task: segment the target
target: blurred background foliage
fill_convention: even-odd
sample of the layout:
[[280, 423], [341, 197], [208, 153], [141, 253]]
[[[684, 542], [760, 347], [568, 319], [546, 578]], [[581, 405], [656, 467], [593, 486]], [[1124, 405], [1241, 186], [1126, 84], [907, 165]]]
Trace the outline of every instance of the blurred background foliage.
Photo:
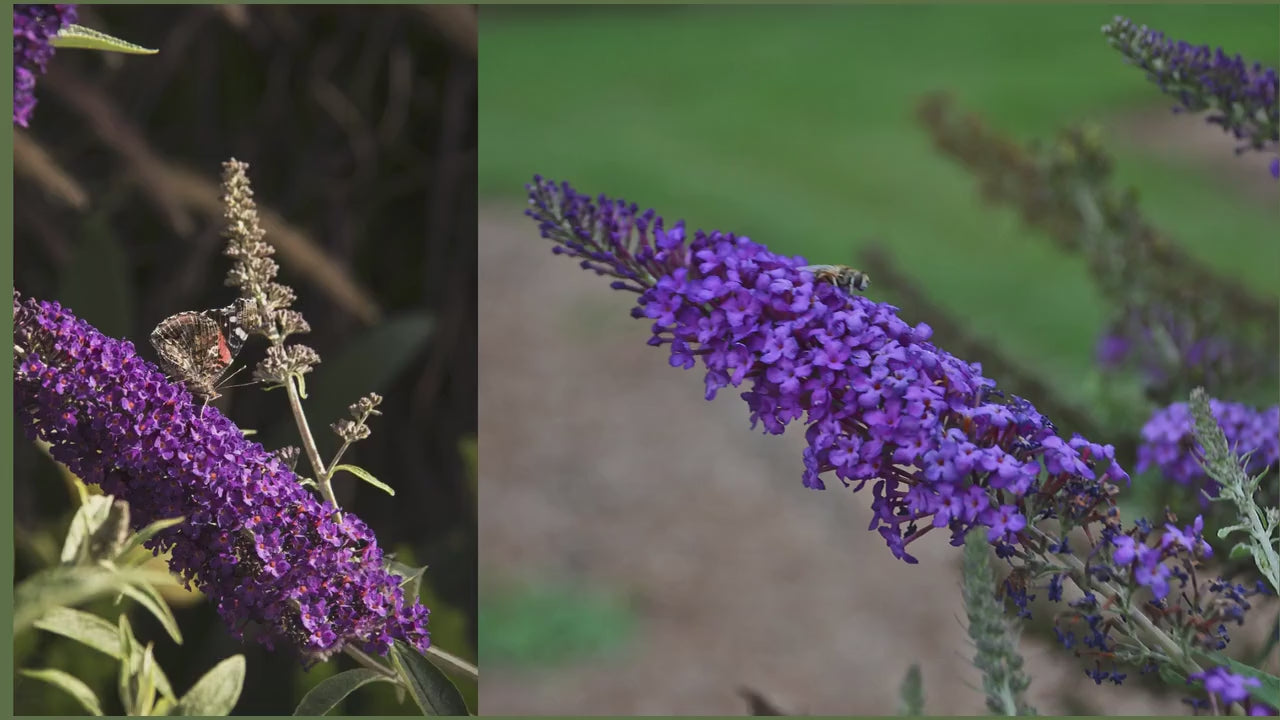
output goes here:
[[[472, 6], [80, 6], [80, 24], [159, 50], [158, 56], [129, 56], [62, 50], [38, 84], [38, 108], [29, 132], [15, 128], [15, 287], [30, 296], [60, 301], [107, 333], [132, 339], [144, 356], [155, 358], [146, 337], [157, 322], [170, 314], [228, 304], [218, 181], [223, 160], [245, 160], [283, 282], [294, 287], [313, 332], [299, 341], [316, 348], [323, 360], [307, 384], [309, 421], [324, 454], [338, 447], [329, 427], [360, 396], [374, 390], [386, 397], [370, 437], [348, 457], [397, 490], [393, 498], [350, 478], [337, 484], [339, 500], [373, 527], [385, 549], [407, 564], [428, 565], [421, 600], [430, 607], [433, 643], [474, 662], [476, 630], [475, 434], [476, 430], [476, 15]], [[249, 672], [236, 714], [289, 715], [300, 696], [348, 659], [303, 672], [287, 650], [274, 653], [236, 642], [201, 596], [171, 595], [187, 642], [175, 647], [142, 612], [130, 615], [140, 639], [155, 641], [157, 657], [176, 687], [185, 688], [217, 661], [236, 652], [247, 652]], [[18, 435], [14, 457], [17, 579], [54, 561], [73, 508], [67, 480], [44, 454]], [[62, 638], [31, 632], [16, 639], [15, 665], [64, 668], [113, 698], [113, 665]], [[284, 396], [244, 387], [226, 391], [218, 406], [269, 448], [298, 443]], [[15, 677], [18, 715], [77, 713], [77, 706], [37, 682]], [[416, 714], [412, 703], [401, 705], [385, 685], [350, 696], [341, 714]], [[256, 365], [264, 348], [251, 340], [237, 364]], [[476, 707], [476, 687], [462, 682], [469, 706]], [[110, 602], [94, 607], [115, 622]]]
[[[480, 243], [518, 243], [525, 185], [534, 173], [571, 183], [581, 192], [626, 199], [695, 228], [731, 231], [816, 263], [846, 263], [872, 270], [871, 297], [901, 306], [905, 320], [934, 324], [937, 344], [984, 366], [1001, 385], [1043, 407], [1063, 430], [1117, 445], [1128, 469], [1150, 404], [1135, 376], [1102, 377], [1094, 351], [1114, 308], [1091, 276], [1084, 254], [1065, 251], [1010, 204], [988, 203], [972, 171], [940, 151], [918, 115], [922, 100], [937, 90], [1016, 144], [1052, 143], [1069, 127], [1086, 122], [1111, 161], [1110, 190], [1138, 189], [1142, 215], [1197, 263], [1274, 305], [1280, 246], [1274, 240], [1280, 209], [1264, 155], [1235, 156], [1232, 139], [1197, 116], [1174, 115], [1168, 98], [1109, 46], [1099, 28], [1119, 14], [1195, 44], [1207, 43], [1275, 68], [1280, 62], [1280, 10], [1273, 6], [1003, 5], [823, 7], [486, 7], [481, 9], [479, 182], [483, 213], [497, 229]], [[586, 554], [601, 567], [630, 566], [627, 555], [602, 556], [607, 519], [545, 508], [544, 526], [563, 529], [541, 554], [529, 548], [520, 563], [482, 554], [486, 697], [504, 687], [514, 709], [558, 707], [537, 704], [539, 668], [554, 656], [558, 699], [575, 692], [588, 713], [635, 706], [659, 712], [733, 712], [733, 705], [701, 704], [659, 685], [611, 707], [591, 685], [602, 642], [619, 644], [632, 673], [687, 657], [706, 683], [732, 683], [708, 639], [691, 630], [686, 642], [649, 650], [626, 614], [587, 612], [609, 593], [607, 571], [583, 580]], [[650, 490], [642, 501], [603, 479], [613, 475], [611, 448], [592, 446], [581, 477], [562, 469], [584, 439], [565, 436], [564, 447], [523, 454], [486, 422], [482, 432], [521, 469], [519, 485], [571, 496], [585, 507], [632, 500], [627, 511], [674, 537], [706, 520], [695, 508], [662, 515], [665, 494], [692, 492], [680, 481], [637, 466], [630, 477]], [[482, 373], [547, 381], [537, 368], [571, 364], [576, 354], [621, 363], [621, 351], [601, 349], [601, 325], [630, 327], [639, 353], [661, 367], [663, 354], [642, 348], [642, 324], [568, 298], [560, 306], [572, 315], [544, 320], [529, 333], [563, 345], [549, 359], [511, 358], [481, 343]], [[512, 579], [557, 574], [575, 579], [562, 604], [580, 603], [599, 643], [555, 631], [558, 614], [529, 612], [522, 599], [552, 596], [556, 591]], [[612, 424], [611, 413], [627, 413], [632, 432], [680, 413], [669, 407], [597, 407], [588, 389], [580, 405], [566, 398], [559, 411]], [[507, 489], [482, 498], [484, 531], [535, 522], [522, 507], [489, 502]], [[707, 452], [703, 466], [713, 474], [720, 438], [710, 429], [660, 453]], [[1137, 514], [1158, 513], [1169, 486], [1154, 477], [1137, 480]], [[506, 272], [513, 297], [531, 297], [556, 279]], [[849, 704], [809, 706], [812, 712], [892, 711], [850, 690]], [[1223, 399], [1274, 405], [1275, 379]], [[516, 403], [494, 398], [513, 429], [526, 417]], [[732, 546], [758, 529], [723, 525], [723, 544]], [[898, 667], [886, 658], [885, 676], [866, 680], [871, 687], [896, 686]], [[563, 652], [527, 650], [529, 636], [564, 643]], [[617, 543], [649, 557], [662, 551], [638, 537]], [[1058, 707], [1080, 712], [1098, 710], [1064, 693]], [[482, 489], [494, 482], [497, 450], [487, 453]], [[551, 253], [526, 219], [523, 240]], [[766, 634], [775, 626], [759, 616], [743, 632]], [[499, 274], [501, 253], [488, 266], [482, 251], [481, 275]], [[847, 575], [833, 562], [830, 582], [857, 583]], [[511, 529], [511, 548], [537, 536]], [[624, 397], [630, 380], [597, 393]], [[715, 558], [718, 547], [698, 546], [688, 552]], [[786, 591], [762, 579], [759, 595]], [[837, 503], [803, 494], [795, 503]], [[637, 576], [638, 592], [661, 592]], [[668, 586], [671, 608], [683, 591]], [[771, 478], [789, 491], [791, 476]], [[481, 388], [481, 417], [491, 402]], [[893, 625], [892, 614], [870, 621]]]

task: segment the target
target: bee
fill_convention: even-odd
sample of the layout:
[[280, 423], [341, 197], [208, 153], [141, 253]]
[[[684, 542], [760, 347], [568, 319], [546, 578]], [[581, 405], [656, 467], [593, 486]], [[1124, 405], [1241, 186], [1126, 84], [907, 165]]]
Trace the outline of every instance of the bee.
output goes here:
[[863, 292], [870, 286], [870, 278], [865, 272], [846, 265], [822, 264], [804, 266], [799, 269], [811, 272], [817, 280], [829, 283], [850, 294], [856, 291]]

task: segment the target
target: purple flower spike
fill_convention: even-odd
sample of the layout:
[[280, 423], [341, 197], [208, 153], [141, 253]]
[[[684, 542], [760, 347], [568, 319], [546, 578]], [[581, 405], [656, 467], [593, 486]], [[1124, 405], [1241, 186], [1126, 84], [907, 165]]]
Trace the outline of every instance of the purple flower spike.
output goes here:
[[159, 369], [137, 355], [132, 343], [107, 337], [56, 303], [21, 299], [14, 293], [14, 343], [21, 348], [14, 371], [15, 411], [29, 438], [48, 441], [52, 456], [85, 481], [129, 502], [135, 529], [164, 518], [185, 516], [185, 523], [162, 532], [147, 545], [155, 551], [171, 551], [170, 568], [207, 595], [238, 638], [252, 622], [263, 630], [256, 639], [271, 648], [278, 641], [297, 647], [308, 660], [322, 660], [350, 643], [367, 651], [385, 655], [396, 638], [424, 651], [429, 645], [426, 607], [403, 596], [398, 577], [384, 568], [382, 552], [369, 528], [356, 517], [312, 497], [278, 458], [247, 439], [234, 424], [213, 407], [201, 408], [182, 384], [168, 381]]
[[957, 546], [970, 528], [982, 525], [998, 548], [1016, 544], [1029, 523], [1048, 516], [1075, 521], [1095, 516], [1110, 506], [1111, 484], [1129, 477], [1114, 461], [1114, 449], [1076, 437], [1067, 442], [1027, 400], [1001, 395], [976, 364], [964, 362], [932, 344], [930, 327], [905, 323], [895, 307], [848, 293], [806, 271], [804, 258], [780, 256], [742, 236], [699, 231], [689, 238], [682, 222], [668, 229], [661, 217], [620, 200], [592, 199], [563, 184], [534, 177], [527, 214], [538, 222], [543, 236], [556, 242], [555, 252], [579, 258], [584, 268], [619, 278], [614, 287], [640, 293], [633, 317], [652, 320], [651, 345], [669, 345], [671, 365], [689, 369], [699, 360], [704, 367], [707, 399], [728, 387], [743, 387], [752, 423], [775, 435], [803, 417], [808, 445], [803, 456], [803, 484], [821, 490], [828, 472], [856, 490], [872, 481], [874, 519], [869, 530], [879, 530], [896, 557], [915, 563], [906, 546], [934, 527], [948, 527]]
[[[1280, 79], [1275, 69], [1246, 61], [1239, 55], [1230, 56], [1221, 48], [1214, 50], [1207, 45], [1196, 46], [1186, 42], [1167, 39], [1162, 32], [1136, 25], [1126, 18], [1117, 16], [1112, 23], [1103, 28], [1111, 43], [1133, 64], [1147, 71], [1149, 79], [1165, 93], [1178, 99], [1180, 109], [1192, 112], [1211, 111], [1207, 119], [1247, 143], [1242, 149], [1274, 150], [1280, 140], [1280, 104], [1278, 98]], [[1271, 174], [1280, 178], [1280, 170], [1273, 161]]]
[[[1155, 412], [1142, 430], [1142, 443], [1138, 449], [1137, 472], [1156, 467], [1168, 478], [1180, 484], [1207, 491], [1212, 496], [1217, 496], [1218, 484], [1206, 476], [1197, 458], [1204, 453], [1194, 436], [1194, 422], [1187, 402], [1178, 402]], [[1251, 476], [1280, 465], [1280, 405], [1258, 411], [1246, 405], [1210, 399], [1210, 406], [1214, 416], [1222, 428], [1228, 444], [1237, 454], [1252, 453], [1245, 469]]]
[[13, 5], [14, 72], [13, 123], [26, 128], [36, 105], [34, 94], [37, 74], [45, 73], [47, 63], [55, 51], [50, 41], [63, 27], [75, 23], [77, 18], [76, 6], [68, 4], [53, 5]]

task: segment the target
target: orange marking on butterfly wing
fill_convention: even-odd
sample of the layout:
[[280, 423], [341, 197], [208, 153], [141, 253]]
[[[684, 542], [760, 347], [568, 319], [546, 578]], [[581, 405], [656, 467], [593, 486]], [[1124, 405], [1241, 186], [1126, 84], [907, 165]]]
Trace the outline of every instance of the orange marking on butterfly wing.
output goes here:
[[231, 353], [225, 337], [220, 331], [218, 334], [218, 351], [219, 361], [225, 365], [230, 363], [232, 359]]

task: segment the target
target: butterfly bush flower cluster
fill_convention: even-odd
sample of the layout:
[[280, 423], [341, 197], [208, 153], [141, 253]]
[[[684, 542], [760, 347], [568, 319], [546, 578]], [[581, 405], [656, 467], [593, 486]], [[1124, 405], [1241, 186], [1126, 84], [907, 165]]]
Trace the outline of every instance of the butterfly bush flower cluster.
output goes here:
[[[1195, 436], [1194, 420], [1188, 402], [1178, 402], [1155, 412], [1142, 429], [1136, 469], [1141, 472], [1151, 468], [1159, 469], [1164, 476], [1182, 485], [1204, 490], [1216, 497], [1218, 484], [1206, 475], [1201, 464], [1203, 453]], [[1251, 475], [1272, 471], [1280, 464], [1280, 405], [1260, 410], [1241, 404], [1209, 399], [1210, 407], [1225, 435], [1228, 445], [1241, 453], [1250, 453], [1245, 470]]]
[[397, 638], [423, 651], [429, 646], [428, 609], [403, 595], [399, 577], [384, 568], [383, 554], [369, 528], [356, 517], [310, 495], [282, 460], [252, 441], [214, 407], [202, 408], [181, 383], [170, 382], [157, 367], [137, 355], [132, 343], [107, 337], [57, 304], [14, 295], [15, 344], [19, 351], [14, 375], [15, 411], [28, 437], [49, 442], [52, 456], [85, 481], [129, 503], [135, 529], [164, 518], [183, 516], [186, 522], [163, 531], [147, 544], [155, 551], [170, 551], [170, 568], [203, 591], [238, 638], [256, 626], [257, 639], [267, 646], [295, 646], [307, 660], [321, 660], [349, 645], [383, 655]]
[[[1004, 584], [1006, 596], [1025, 617], [1037, 583], [1047, 583], [1050, 600], [1062, 602], [1067, 578], [1084, 591], [1058, 618], [1062, 643], [1099, 658], [1089, 676], [1119, 684], [1118, 661], [1148, 668], [1170, 662], [1190, 673], [1194, 647], [1220, 647], [1227, 642], [1226, 624], [1239, 621], [1259, 589], [1197, 579], [1196, 568], [1213, 553], [1202, 537], [1203, 519], [1181, 526], [1171, 517], [1159, 530], [1142, 519], [1125, 531], [1111, 496], [1129, 476], [1115, 461], [1114, 449], [1077, 436], [1067, 439], [1025, 399], [1003, 395], [975, 364], [964, 362], [932, 344], [928, 325], [908, 325], [893, 308], [816, 281], [802, 258], [780, 256], [745, 238], [719, 232], [687, 232], [682, 222], [669, 227], [654, 211], [603, 196], [594, 200], [569, 186], [534, 176], [527, 213], [554, 244], [554, 252], [579, 259], [583, 268], [614, 277], [613, 288], [639, 294], [632, 316], [652, 321], [651, 345], [669, 347], [670, 365], [688, 370], [702, 363], [707, 399], [728, 387], [741, 387], [753, 423], [776, 435], [797, 420], [807, 425], [802, 478], [805, 486], [821, 490], [828, 472], [855, 491], [872, 482], [873, 523], [897, 558], [913, 562], [907, 546], [933, 528], [948, 528], [956, 546], [976, 527], [1015, 568]], [[1036, 524], [1052, 517], [1063, 530], [1081, 526], [1092, 546], [1080, 553]]]
[[[1275, 69], [1264, 67], [1260, 62], [1248, 63], [1239, 55], [1230, 56], [1220, 48], [1213, 50], [1207, 45], [1198, 46], [1166, 38], [1164, 33], [1135, 24], [1127, 18], [1118, 16], [1102, 30], [1112, 44], [1133, 64], [1147, 71], [1149, 77], [1164, 92], [1177, 98], [1183, 109], [1193, 112], [1213, 110], [1207, 119], [1247, 143], [1244, 147], [1274, 153], [1280, 143], [1280, 107], [1278, 103], [1280, 80]], [[1269, 166], [1272, 176], [1280, 179], [1280, 157], [1273, 157]]]
[[43, 74], [55, 51], [50, 41], [64, 27], [75, 23], [77, 18], [76, 6], [68, 4], [50, 5], [13, 5], [14, 75], [13, 108], [13, 123], [26, 128], [37, 104], [34, 94], [37, 74]]
[[1077, 436], [1066, 440], [1027, 400], [1003, 396], [978, 368], [932, 345], [928, 325], [908, 325], [891, 306], [848, 295], [804, 269], [804, 259], [780, 256], [742, 236], [700, 230], [690, 238], [681, 222], [669, 228], [652, 212], [602, 196], [597, 203], [570, 188], [537, 178], [530, 187], [530, 216], [539, 222], [543, 236], [558, 242], [554, 251], [581, 258], [583, 267], [620, 278], [613, 286], [640, 293], [633, 316], [653, 320], [651, 344], [669, 346], [671, 365], [688, 369], [703, 363], [707, 399], [726, 387], [741, 387], [754, 424], [775, 435], [802, 417], [807, 426], [802, 483], [809, 488], [824, 489], [823, 473], [829, 473], [856, 490], [873, 481], [873, 524], [897, 557], [914, 563], [907, 546], [932, 528], [948, 528], [956, 545], [975, 524], [987, 528], [989, 540], [999, 548], [1021, 543], [1029, 521], [1049, 516], [1080, 519], [1109, 505], [1113, 483], [1129, 479], [1114, 458], [1114, 449]]

